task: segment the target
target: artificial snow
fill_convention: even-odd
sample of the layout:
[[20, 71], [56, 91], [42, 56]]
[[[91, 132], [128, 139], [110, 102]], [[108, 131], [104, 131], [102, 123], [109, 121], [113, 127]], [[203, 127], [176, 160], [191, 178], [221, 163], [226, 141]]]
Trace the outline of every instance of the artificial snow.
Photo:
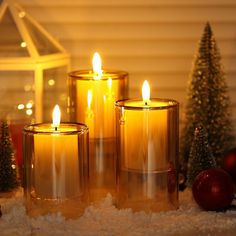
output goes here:
[[109, 193], [107, 197], [98, 204], [89, 206], [81, 217], [75, 220], [67, 220], [59, 213], [36, 217], [38, 218], [31, 218], [27, 216], [24, 204], [24, 200], [22, 190], [20, 190], [12, 198], [0, 198], [0, 202], [2, 213], [0, 220], [0, 236], [18, 235], [25, 236], [29, 235], [38, 236], [58, 236], [67, 235], [72, 236], [76, 235], [87, 236], [99, 235], [106, 236], [124, 236], [129, 235], [134, 236], [151, 235], [172, 236], [218, 235], [231, 236], [235, 235], [236, 229], [236, 211], [230, 210], [223, 212], [207, 212], [200, 209], [193, 201], [190, 191], [185, 191], [180, 193], [180, 207], [177, 211], [172, 211], [148, 214], [141, 212], [134, 213], [131, 209], [117, 209], [113, 204], [112, 197]]

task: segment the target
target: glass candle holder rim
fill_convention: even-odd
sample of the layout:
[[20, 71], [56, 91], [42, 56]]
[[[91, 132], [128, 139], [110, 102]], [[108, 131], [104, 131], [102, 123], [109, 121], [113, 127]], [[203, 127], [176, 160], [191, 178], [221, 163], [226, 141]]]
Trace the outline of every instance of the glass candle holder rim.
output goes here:
[[44, 126], [52, 127], [52, 123], [47, 122], [43, 123], [37, 123], [24, 126], [23, 133], [42, 134], [52, 134], [55, 132], [59, 132], [57, 133], [61, 135], [65, 135], [78, 134], [76, 133], [82, 134], [90, 132], [88, 126], [82, 123], [73, 122], [61, 122], [59, 127], [63, 127], [62, 128], [68, 127], [72, 127], [76, 129], [74, 130], [60, 130], [60, 128], [57, 131], [49, 130], [44, 131], [39, 129], [40, 130], [35, 129], [38, 127], [42, 127], [41, 128]]
[[[124, 79], [128, 76], [128, 72], [120, 70], [108, 70], [104, 69], [100, 80], [104, 80], [105, 81], [109, 79], [110, 78], [113, 80], [119, 80]], [[69, 77], [79, 80], [94, 80], [94, 77], [93, 70], [86, 69], [84, 70], [78, 70], [72, 71], [68, 73]]]
[[157, 102], [161, 102], [166, 103], [166, 105], [162, 105], [158, 106], [157, 105], [153, 106], [148, 105], [138, 106], [134, 106], [126, 104], [126, 103], [131, 102], [143, 102], [143, 100], [139, 98], [135, 98], [133, 99], [127, 99], [119, 100], [115, 102], [115, 106], [120, 108], [123, 107], [128, 110], [158, 110], [167, 109], [180, 106], [179, 105], [179, 102], [173, 99], [159, 98], [150, 98], [150, 101]]

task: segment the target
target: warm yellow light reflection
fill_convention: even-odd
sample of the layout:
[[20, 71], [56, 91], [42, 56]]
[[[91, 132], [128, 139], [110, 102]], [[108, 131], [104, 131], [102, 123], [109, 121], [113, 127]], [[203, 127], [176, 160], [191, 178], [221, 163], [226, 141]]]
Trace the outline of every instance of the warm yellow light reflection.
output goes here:
[[29, 116], [33, 114], [33, 110], [31, 109], [27, 109], [26, 112], [27, 115]]
[[112, 79], [110, 77], [108, 80], [108, 87], [111, 91], [112, 87]]
[[102, 61], [100, 56], [99, 53], [95, 52], [93, 56], [93, 62], [92, 60], [93, 67], [94, 79], [97, 80], [101, 79], [102, 73]]
[[149, 105], [148, 104], [150, 101], [150, 88], [149, 84], [147, 80], [145, 80], [142, 87], [142, 95], [143, 101], [145, 105]]
[[24, 18], [26, 14], [25, 13], [24, 11], [20, 11], [18, 15], [19, 15], [20, 18]]
[[87, 99], [87, 105], [89, 109], [91, 108], [92, 98], [92, 91], [90, 90], [88, 90]]
[[60, 109], [58, 105], [57, 104], [54, 108], [53, 113], [53, 125], [52, 126], [56, 128], [58, 128], [60, 124], [60, 122], [61, 114]]
[[31, 109], [33, 107], [33, 103], [32, 102], [28, 102], [26, 105], [27, 110], [28, 109]]
[[121, 119], [120, 120], [121, 124], [124, 124], [125, 120], [125, 111], [123, 106], [121, 109]]
[[27, 92], [31, 90], [31, 85], [30, 84], [26, 84], [24, 87], [24, 90]]
[[48, 79], [48, 85], [51, 86], [55, 85], [55, 80], [54, 79], [50, 79], [49, 81]]
[[20, 104], [17, 106], [18, 110], [20, 110], [24, 109], [24, 104]]
[[27, 46], [26, 42], [21, 42], [20, 46], [23, 48], [25, 48]]

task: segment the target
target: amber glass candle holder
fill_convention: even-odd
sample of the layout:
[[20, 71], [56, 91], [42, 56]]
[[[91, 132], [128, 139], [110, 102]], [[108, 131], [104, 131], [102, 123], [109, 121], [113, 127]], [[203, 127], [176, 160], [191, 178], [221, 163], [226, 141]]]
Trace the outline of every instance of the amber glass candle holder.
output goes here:
[[89, 128], [89, 172], [90, 194], [90, 201], [96, 201], [106, 196], [109, 191], [113, 195], [115, 195], [116, 189], [116, 148], [115, 101], [119, 99], [123, 99], [127, 97], [128, 89], [128, 73], [121, 71], [113, 71], [103, 70], [100, 79], [96, 78], [92, 70], [83, 70], [69, 73], [69, 104], [70, 122], [81, 122], [86, 124]]
[[85, 125], [77, 123], [61, 123], [59, 127], [55, 128], [50, 124], [45, 123], [43, 124], [37, 124], [26, 126], [24, 129], [24, 162], [23, 166], [24, 174], [24, 188], [25, 192], [27, 213], [32, 216], [42, 215], [55, 212], [61, 212], [67, 218], [75, 218], [81, 215], [88, 203], [88, 129]]
[[134, 99], [132, 100], [122, 100], [116, 102], [117, 127], [118, 137], [117, 148], [118, 152], [117, 185], [118, 190], [117, 197], [117, 206], [120, 208], [131, 208], [135, 211], [155, 212], [178, 209], [178, 175], [177, 171], [178, 157], [178, 104], [175, 100], [155, 99], [151, 99], [149, 104], [144, 104], [142, 100]]

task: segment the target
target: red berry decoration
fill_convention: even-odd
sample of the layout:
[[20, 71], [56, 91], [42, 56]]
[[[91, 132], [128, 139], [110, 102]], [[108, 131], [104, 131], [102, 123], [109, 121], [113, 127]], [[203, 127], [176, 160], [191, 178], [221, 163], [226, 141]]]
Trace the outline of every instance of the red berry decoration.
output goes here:
[[222, 168], [231, 175], [236, 185], [236, 148], [232, 149], [225, 155], [225, 156], [223, 160], [223, 163]]
[[222, 169], [217, 168], [213, 168], [201, 172], [195, 179], [192, 186], [192, 192], [195, 200], [199, 206], [205, 210], [212, 211], [224, 210], [230, 205], [234, 197], [234, 183], [231, 177], [227, 172]]

